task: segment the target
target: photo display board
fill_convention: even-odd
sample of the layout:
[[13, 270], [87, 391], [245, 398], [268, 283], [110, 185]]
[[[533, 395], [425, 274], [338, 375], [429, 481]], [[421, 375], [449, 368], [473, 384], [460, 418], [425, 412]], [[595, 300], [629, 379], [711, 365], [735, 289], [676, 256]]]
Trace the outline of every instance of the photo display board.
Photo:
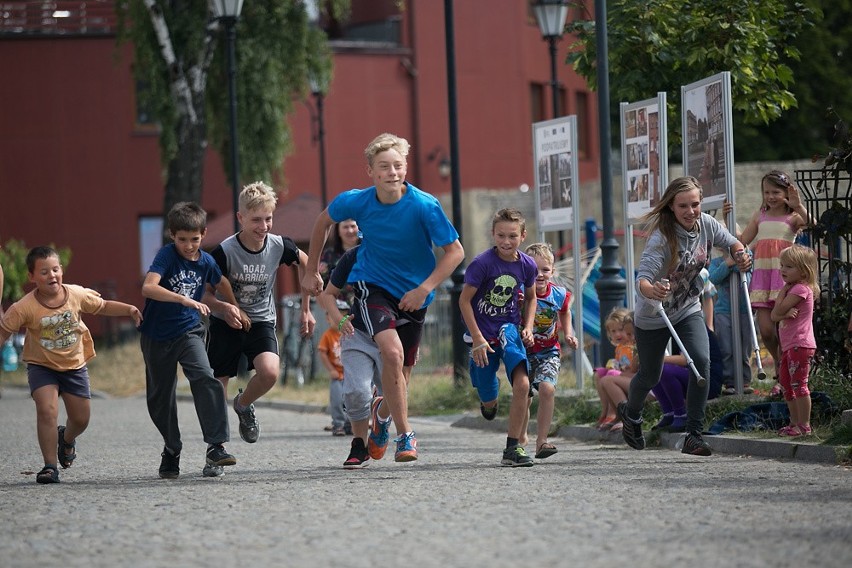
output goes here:
[[539, 231], [555, 231], [570, 228], [574, 222], [574, 191], [579, 185], [577, 155], [576, 116], [573, 115], [532, 124], [532, 132], [534, 163], [536, 186], [536, 208]]

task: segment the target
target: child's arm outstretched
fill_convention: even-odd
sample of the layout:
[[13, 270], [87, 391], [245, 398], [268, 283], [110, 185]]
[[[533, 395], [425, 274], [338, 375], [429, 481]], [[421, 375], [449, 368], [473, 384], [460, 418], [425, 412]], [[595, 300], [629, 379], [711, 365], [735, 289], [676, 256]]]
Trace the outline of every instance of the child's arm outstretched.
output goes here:
[[140, 327], [142, 320], [142, 315], [136, 306], [116, 301], [106, 300], [102, 309], [100, 310], [99, 315], [110, 316], [127, 316], [133, 319], [136, 327]]
[[429, 276], [416, 288], [405, 293], [401, 299], [399, 305], [400, 309], [406, 311], [412, 311], [420, 309], [429, 294], [441, 283], [451, 276], [456, 267], [464, 260], [464, 249], [459, 241], [455, 240], [453, 243], [443, 246], [444, 253], [438, 261], [435, 268]]
[[493, 350], [485, 339], [477, 324], [472, 305], [472, 300], [477, 289], [469, 284], [465, 284], [460, 295], [459, 302], [459, 309], [473, 341], [473, 345], [471, 355], [477, 366], [484, 367], [488, 364], [488, 352], [494, 353]]
[[[310, 308], [310, 300], [311, 296], [302, 289], [301, 294], [300, 328], [304, 336], [309, 336], [313, 334], [315, 328], [316, 322]], [[299, 260], [297, 264], [297, 269], [299, 282], [302, 282], [306, 274], [305, 268], [308, 263], [308, 255], [300, 249], [298, 255]]]
[[327, 208], [320, 213], [316, 220], [312, 231], [307, 258], [304, 266], [305, 273], [301, 282], [301, 286], [304, 293], [312, 296], [316, 296], [323, 291], [323, 281], [318, 269], [320, 257], [326, 241], [329, 229], [334, 223], [329, 214]]
[[798, 310], [797, 306], [804, 298], [795, 294], [789, 294], [791, 286], [787, 283], [781, 290], [776, 298], [775, 303], [770, 315], [772, 322], [779, 322], [785, 319], [791, 319], [798, 317]]
[[324, 291], [317, 297], [317, 301], [321, 307], [325, 310], [329, 317], [337, 326], [339, 331], [344, 335], [350, 335], [354, 334], [354, 327], [351, 322], [352, 316], [351, 314], [344, 316], [337, 306], [337, 298], [341, 292], [340, 288], [329, 282]]
[[201, 301], [210, 308], [211, 313], [224, 320], [230, 326], [235, 329], [241, 329], [248, 331], [251, 326], [251, 321], [248, 315], [239, 307], [236, 315], [230, 308], [231, 304], [220, 300], [208, 289], [206, 289]]
[[572, 317], [569, 306], [566, 306], [565, 312], [559, 311], [559, 321], [563, 334], [565, 344], [573, 349], [577, 349], [578, 345], [578, 341], [574, 333], [572, 322]]

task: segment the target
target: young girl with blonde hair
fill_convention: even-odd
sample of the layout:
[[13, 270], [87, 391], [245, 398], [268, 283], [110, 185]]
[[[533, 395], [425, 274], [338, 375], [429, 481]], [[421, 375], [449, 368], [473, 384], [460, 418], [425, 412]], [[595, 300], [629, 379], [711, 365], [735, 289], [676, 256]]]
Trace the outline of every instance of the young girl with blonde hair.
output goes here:
[[790, 424], [778, 431], [780, 436], [798, 436], [811, 434], [810, 418], [811, 402], [808, 380], [811, 360], [815, 353], [816, 347], [812, 323], [815, 298], [819, 297], [817, 259], [814, 251], [801, 245], [794, 245], [781, 251], [780, 258], [780, 272], [785, 284], [778, 294], [771, 315], [773, 321], [778, 322], [780, 344], [782, 353], [777, 375], [790, 413]]

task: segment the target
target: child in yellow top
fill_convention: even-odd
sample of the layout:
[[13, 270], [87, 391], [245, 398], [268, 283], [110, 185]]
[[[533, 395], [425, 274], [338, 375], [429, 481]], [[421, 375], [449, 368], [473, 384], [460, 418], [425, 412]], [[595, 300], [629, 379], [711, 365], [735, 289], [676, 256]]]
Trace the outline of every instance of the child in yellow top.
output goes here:
[[[92, 337], [81, 317], [82, 313], [110, 316], [131, 316], [138, 327], [142, 320], [141, 312], [134, 306], [116, 301], [104, 300], [97, 291], [63, 283], [63, 271], [57, 252], [49, 247], [37, 247], [30, 250], [26, 258], [29, 280], [36, 285], [35, 289], [11, 306], [0, 322], [0, 344], [22, 327], [26, 327], [26, 339], [22, 359], [28, 363], [27, 372], [32, 397], [36, 403], [38, 439], [44, 461], [44, 468], [37, 474], [36, 481], [42, 484], [59, 482], [57, 463], [64, 468], [69, 468], [76, 457], [76, 438], [87, 429], [90, 416], [90, 382], [86, 364], [95, 354]], [[67, 426], [57, 426], [58, 412], [58, 399], [61, 394], [67, 413]]]

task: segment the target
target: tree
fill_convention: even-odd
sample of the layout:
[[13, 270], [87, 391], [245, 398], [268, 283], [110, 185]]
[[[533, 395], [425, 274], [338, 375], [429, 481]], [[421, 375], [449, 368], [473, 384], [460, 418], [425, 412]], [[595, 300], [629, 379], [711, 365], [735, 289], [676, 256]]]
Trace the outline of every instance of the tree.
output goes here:
[[[179, 201], [200, 201], [203, 189], [203, 160], [209, 138], [223, 156], [229, 156], [228, 99], [226, 74], [225, 55], [219, 48], [221, 24], [213, 19], [209, 0], [116, 0], [116, 8], [119, 20], [119, 42], [132, 42], [134, 49], [133, 71], [138, 84], [142, 86], [139, 102], [151, 110], [161, 126], [160, 143], [165, 182], [164, 213]], [[329, 79], [331, 71], [330, 50], [324, 32], [310, 23], [304, 0], [253, 0], [244, 4], [237, 28], [237, 85], [239, 158], [242, 180], [269, 179], [281, 173], [290, 138], [286, 115], [292, 111], [293, 101], [306, 94], [309, 74]], [[333, 14], [341, 17], [348, 10], [349, 0], [331, 0], [322, 4]], [[224, 162], [227, 171], [232, 166], [227, 158]]]
[[[655, 0], [647, 2], [635, 2], [631, 0], [610, 0], [607, 22], [611, 98], [615, 101], [634, 101], [649, 98], [659, 91], [666, 91], [670, 112], [674, 114], [680, 101], [680, 87], [721, 71], [731, 71], [733, 109], [742, 115], [744, 124], [765, 124], [782, 116], [784, 112], [796, 105], [796, 98], [790, 89], [794, 78], [787, 61], [798, 59], [800, 53], [793, 40], [822, 16], [816, 1], [742, 0], [719, 0], [711, 3], [701, 0]], [[596, 50], [594, 21], [576, 19], [566, 27], [578, 37], [567, 60], [588, 82], [591, 88], [596, 88]], [[675, 148], [679, 140], [680, 121], [669, 121]]]

